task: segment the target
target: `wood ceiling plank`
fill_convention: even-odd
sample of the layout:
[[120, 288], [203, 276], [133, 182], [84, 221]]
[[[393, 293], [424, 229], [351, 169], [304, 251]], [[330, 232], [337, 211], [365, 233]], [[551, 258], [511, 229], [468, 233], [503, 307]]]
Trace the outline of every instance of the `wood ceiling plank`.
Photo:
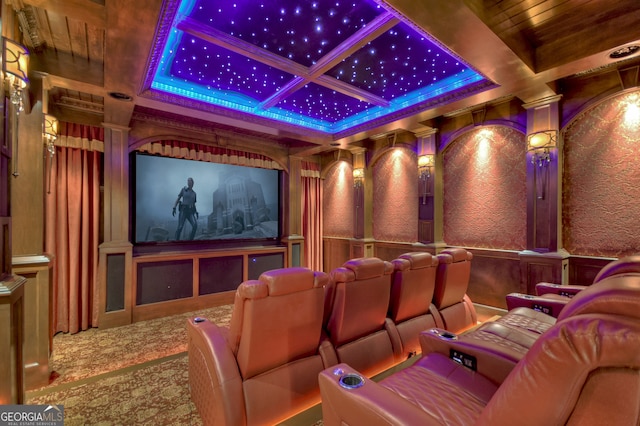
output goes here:
[[85, 22], [90, 25], [95, 27], [102, 28], [106, 28], [106, 15], [105, 6], [89, 0], [22, 0], [24, 4], [27, 4], [41, 9], [45, 9], [81, 22]]
[[45, 45], [51, 46], [53, 43], [52, 35], [50, 29], [48, 14], [46, 10], [38, 8], [34, 8], [34, 15], [36, 20], [37, 26], [38, 34], [42, 43]]
[[89, 59], [88, 42], [87, 38], [86, 25], [85, 23], [72, 19], [67, 19], [69, 34], [69, 41], [72, 55], [77, 58]]
[[51, 11], [47, 12], [49, 26], [51, 33], [51, 43], [48, 48], [50, 48], [67, 53], [71, 53], [71, 45], [69, 35], [69, 30], [67, 24], [67, 20], [65, 16], [61, 14]]
[[89, 60], [92, 62], [97, 62], [104, 63], [105, 47], [105, 36], [106, 32], [104, 29], [92, 26], [87, 24], [86, 29], [88, 44]]

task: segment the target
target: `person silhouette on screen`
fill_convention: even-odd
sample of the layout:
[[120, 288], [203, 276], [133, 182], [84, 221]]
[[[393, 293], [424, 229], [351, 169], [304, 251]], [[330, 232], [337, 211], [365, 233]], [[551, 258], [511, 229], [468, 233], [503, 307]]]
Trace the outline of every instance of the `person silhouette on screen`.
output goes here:
[[174, 238], [179, 241], [184, 226], [185, 220], [189, 222], [191, 226], [190, 240], [194, 240], [197, 228], [197, 220], [199, 217], [196, 207], [196, 203], [197, 199], [195, 191], [193, 191], [194, 180], [190, 177], [187, 180], [187, 185], [182, 188], [174, 204], [172, 211], [172, 215], [175, 217], [177, 207], [179, 211], [178, 222], [178, 227]]

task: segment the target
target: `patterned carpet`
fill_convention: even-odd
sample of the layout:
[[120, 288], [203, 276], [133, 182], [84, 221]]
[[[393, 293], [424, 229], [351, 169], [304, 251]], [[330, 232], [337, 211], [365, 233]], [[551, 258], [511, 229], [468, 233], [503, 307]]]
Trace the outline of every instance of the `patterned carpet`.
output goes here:
[[27, 404], [63, 404], [65, 411], [65, 425], [202, 425], [194, 405], [190, 401], [188, 388], [186, 318], [197, 316], [205, 317], [219, 325], [226, 325], [230, 320], [232, 305], [220, 307], [179, 315], [141, 322], [126, 326], [103, 330], [92, 329], [72, 335], [60, 333], [54, 337], [51, 364], [53, 371], [50, 384], [43, 388], [27, 392]]

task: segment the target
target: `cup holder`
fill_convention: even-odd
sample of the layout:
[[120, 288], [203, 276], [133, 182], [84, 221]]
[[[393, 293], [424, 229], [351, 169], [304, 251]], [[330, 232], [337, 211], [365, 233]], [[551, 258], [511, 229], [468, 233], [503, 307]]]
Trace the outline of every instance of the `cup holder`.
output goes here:
[[355, 389], [360, 387], [364, 385], [364, 378], [356, 374], [350, 373], [344, 375], [340, 377], [339, 382], [340, 386], [346, 389]]
[[434, 334], [439, 337], [446, 340], [457, 340], [458, 336], [455, 334], [446, 330], [435, 328], [428, 331], [433, 334]]

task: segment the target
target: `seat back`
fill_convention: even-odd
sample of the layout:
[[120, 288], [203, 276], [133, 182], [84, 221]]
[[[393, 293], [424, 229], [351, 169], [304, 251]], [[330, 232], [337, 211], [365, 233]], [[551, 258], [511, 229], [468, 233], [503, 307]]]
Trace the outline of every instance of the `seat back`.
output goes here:
[[316, 354], [320, 343], [324, 305], [324, 286], [330, 278], [323, 272], [314, 272], [306, 268], [295, 267], [269, 271], [262, 274], [258, 280], [245, 281], [237, 289], [230, 324], [228, 342], [236, 357], [240, 371], [244, 380], [303, 357]]
[[393, 260], [394, 269], [391, 290], [388, 316], [397, 330], [402, 348], [402, 353], [406, 357], [420, 352], [419, 335], [421, 331], [435, 327], [444, 327], [432, 301], [435, 285], [436, 268], [438, 263], [437, 257], [425, 252], [413, 252], [404, 254]]
[[360, 258], [347, 261], [343, 266], [330, 272], [334, 287], [334, 293], [332, 309], [326, 326], [328, 335], [340, 361], [357, 365], [366, 374], [386, 368], [393, 363], [394, 349], [385, 326], [389, 302], [393, 265], [389, 262], [376, 258]]
[[576, 295], [561, 314], [557, 323], [540, 337], [503, 383], [485, 408], [477, 424], [488, 425], [512, 424], [517, 418], [520, 424], [637, 424], [640, 420], [640, 308], [640, 273], [612, 275]]
[[334, 287], [334, 297], [331, 314], [326, 328], [334, 345], [338, 346], [357, 339], [373, 332], [383, 329], [389, 304], [391, 281], [393, 266], [390, 262], [383, 261], [377, 258], [360, 258], [347, 261], [342, 267], [337, 268], [331, 272], [331, 277]]
[[429, 253], [423, 252], [405, 253], [392, 261], [394, 268], [389, 307], [389, 317], [396, 323], [402, 322], [420, 315], [428, 313], [432, 302], [435, 286], [436, 268], [438, 264], [438, 259]]
[[446, 329], [453, 332], [458, 332], [476, 324], [477, 318], [475, 308], [466, 294], [468, 288], [471, 270], [472, 253], [462, 248], [447, 248], [437, 255], [438, 262], [433, 302], [441, 315]]
[[611, 276], [618, 275], [631, 274], [640, 273], [640, 255], [634, 255], [618, 259], [620, 260], [613, 261], [604, 266], [599, 272], [594, 279], [594, 284]]

